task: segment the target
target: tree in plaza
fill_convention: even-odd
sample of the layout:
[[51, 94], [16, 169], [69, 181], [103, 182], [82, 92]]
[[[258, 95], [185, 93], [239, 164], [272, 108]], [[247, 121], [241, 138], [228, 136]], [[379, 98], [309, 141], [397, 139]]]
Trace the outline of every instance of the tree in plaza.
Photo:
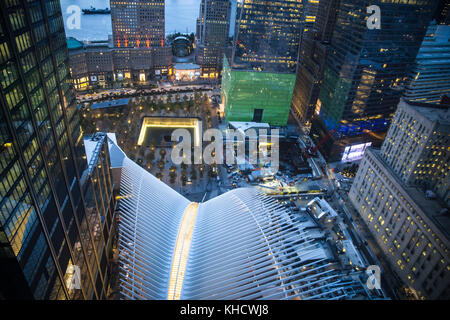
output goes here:
[[158, 167], [160, 170], [164, 169], [164, 167], [165, 163], [164, 160], [160, 159], [162, 160], [158, 161]]
[[200, 178], [203, 178], [204, 176], [204, 167], [205, 166], [201, 165], [199, 167], [199, 172]]
[[160, 111], [164, 108], [164, 104], [162, 100], [159, 98], [158, 99], [156, 105], [156, 109]]
[[188, 113], [189, 109], [188, 103], [185, 101], [182, 103], [182, 109], [185, 115]]
[[170, 179], [170, 183], [173, 184], [174, 184], [177, 176], [177, 174], [174, 170], [172, 173], [172, 170], [169, 174]]
[[156, 175], [157, 178], [161, 180], [162, 180], [163, 174], [162, 172], [158, 172]]
[[161, 148], [159, 152], [161, 156], [161, 159], [164, 159], [166, 155], [167, 152], [166, 151], [164, 148]]
[[185, 186], [187, 181], [187, 178], [186, 171], [182, 171], [181, 179], [182, 183], [182, 186]]
[[146, 151], [144, 146], [141, 146], [139, 149], [139, 154], [142, 158], [145, 154], [145, 150]]
[[210, 166], [208, 171], [209, 175], [209, 177], [214, 178], [217, 176], [217, 167], [215, 166]]
[[172, 103], [172, 110], [175, 114], [176, 113], [180, 110], [180, 108], [179, 104], [175, 102], [176, 103]]
[[195, 113], [198, 115], [200, 112], [200, 108], [199, 104], [196, 103], [194, 107]]
[[194, 100], [192, 96], [189, 96], [188, 103], [189, 108], [192, 108], [194, 105]]
[[191, 171], [191, 178], [192, 180], [196, 180], [197, 178], [197, 172], [194, 166]]
[[155, 155], [154, 151], [152, 151], [150, 150], [147, 155], [146, 157], [147, 163], [149, 163], [153, 161], [154, 159], [155, 161]]

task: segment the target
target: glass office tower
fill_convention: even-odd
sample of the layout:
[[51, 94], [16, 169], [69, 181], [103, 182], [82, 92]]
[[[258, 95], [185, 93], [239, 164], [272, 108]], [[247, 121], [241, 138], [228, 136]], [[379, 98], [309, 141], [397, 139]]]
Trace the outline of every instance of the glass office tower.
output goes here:
[[165, 0], [110, 0], [113, 40], [115, 47], [127, 48], [148, 48], [163, 47], [165, 38]]
[[[300, 43], [298, 57], [298, 62], [295, 85], [292, 100], [291, 109], [295, 118], [304, 125], [309, 126], [316, 104], [319, 94], [324, 70], [326, 63], [335, 23], [337, 9], [339, 5], [339, 0], [320, 0], [320, 4], [314, 4], [309, 10], [309, 12], [316, 10], [317, 14], [312, 25], [304, 28]], [[313, 17], [307, 16], [306, 20], [311, 19]], [[306, 8], [312, 6], [309, 2]]]
[[[371, 141], [381, 143], [403, 91], [409, 64], [413, 63], [429, 23], [434, 13], [437, 1], [433, 0], [403, 1], [341, 0], [321, 88], [316, 107], [318, 116], [312, 123], [311, 136], [315, 142], [324, 141], [331, 130], [334, 136], [319, 147], [322, 152], [329, 160], [339, 160], [346, 146]], [[381, 29], [368, 29], [367, 20], [371, 14], [367, 13], [367, 6], [376, 5], [380, 8]]]
[[197, 38], [196, 61], [201, 67], [202, 76], [214, 78], [218, 77], [222, 68], [223, 56], [228, 45], [229, 41], [230, 18], [231, 12], [231, 2], [228, 0], [201, 0], [199, 16], [197, 20]]
[[404, 95], [407, 100], [412, 101], [430, 103], [440, 103], [444, 95], [450, 96], [450, 25], [438, 25], [432, 21], [428, 29], [427, 33], [417, 56], [413, 67], [411, 70]]
[[106, 137], [98, 140], [99, 147], [92, 150], [88, 166], [74, 95], [69, 84], [67, 63], [68, 55], [59, 0], [3, 0], [0, 15], [0, 296], [6, 299], [98, 299], [106, 297], [109, 274], [107, 266], [110, 262], [114, 220], [112, 215], [114, 207]]
[[[222, 100], [224, 104], [227, 121], [246, 121], [267, 122], [273, 125], [285, 125], [287, 122], [294, 83], [299, 42], [302, 27], [303, 7], [303, 2], [295, 0], [281, 0], [276, 2], [264, 0], [244, 0], [237, 3], [235, 34], [231, 61], [224, 65]], [[284, 99], [279, 99], [282, 94]]]

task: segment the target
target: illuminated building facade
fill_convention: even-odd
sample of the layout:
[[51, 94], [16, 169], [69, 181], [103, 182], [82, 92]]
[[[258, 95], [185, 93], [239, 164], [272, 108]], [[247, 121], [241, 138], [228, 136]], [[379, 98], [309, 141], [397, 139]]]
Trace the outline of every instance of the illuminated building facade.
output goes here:
[[72, 38], [68, 38], [69, 56], [69, 66], [74, 85], [77, 90], [83, 90], [110, 85], [114, 82], [123, 80], [141, 84], [145, 84], [150, 79], [160, 80], [169, 78], [172, 74], [172, 55], [170, 46], [165, 46], [165, 21], [164, 0], [153, 0], [149, 1], [139, 0], [111, 0], [111, 14], [113, 37], [112, 47], [109, 43], [98, 43], [94, 44], [82, 43]]
[[59, 0], [35, 1], [18, 0], [3, 2], [0, 14], [0, 296], [6, 299], [101, 299], [107, 296], [109, 273], [108, 266], [111, 256], [114, 201], [109, 177], [108, 151], [100, 137], [91, 153], [86, 155], [73, 91], [69, 85], [69, 72], [67, 66], [67, 48]]
[[390, 165], [393, 171], [400, 176], [403, 182], [408, 185], [417, 185], [427, 189], [431, 189], [450, 206], [450, 199], [449, 178], [447, 174], [450, 161], [450, 136], [449, 138], [450, 113], [447, 106], [443, 106], [443, 109], [431, 108], [427, 108], [428, 104], [415, 103], [411, 102], [412, 106], [401, 99], [398, 109], [391, 125], [390, 130], [381, 149], [381, 152], [385, 158], [386, 163]]
[[227, 45], [230, 25], [231, 4], [230, 0], [202, 0], [200, 6], [199, 21], [197, 38], [199, 43], [208, 46], [216, 46], [223, 47]]
[[404, 95], [407, 100], [430, 103], [439, 103], [443, 95], [450, 95], [450, 25], [437, 25], [433, 22], [429, 27], [427, 33], [421, 46], [407, 83]]
[[302, 20], [303, 28], [303, 32], [305, 32], [309, 31], [313, 27], [316, 22], [318, 11], [319, 10], [320, 0], [307, 0], [309, 1], [304, 1], [304, 7]]
[[[334, 27], [339, 0], [321, 0], [319, 4], [309, 2], [305, 8], [310, 8], [305, 12], [313, 12], [306, 15], [304, 31], [301, 38], [298, 56], [298, 63], [295, 84], [292, 100], [292, 104], [291, 108], [295, 117], [303, 124], [309, 124], [316, 107], [316, 103], [318, 98], [322, 81], [323, 72], [326, 65], [328, 51]], [[316, 15], [310, 15], [316, 11]]]
[[450, 219], [448, 208], [450, 204], [449, 192], [450, 122], [450, 112], [448, 107], [405, 101], [401, 100], [385, 141], [380, 151], [369, 148], [365, 154], [349, 193], [350, 199], [385, 254], [393, 269], [398, 275], [413, 296], [420, 299], [449, 299], [450, 295]]
[[170, 47], [144, 48], [111, 48], [107, 45], [96, 44], [96, 45], [81, 44], [71, 47], [74, 40], [68, 39], [69, 51], [69, 70], [76, 90], [87, 90], [98, 86], [103, 87], [110, 85], [115, 81], [128, 81], [141, 84], [146, 82], [151, 79], [166, 79], [171, 76], [172, 62], [172, 55]]
[[197, 62], [201, 67], [203, 76], [217, 78], [222, 68], [223, 56], [228, 45], [230, 24], [231, 6], [230, 0], [201, 0], [200, 7], [199, 17], [197, 21], [197, 41], [196, 56]]
[[276, 1], [258, 0], [254, 1], [239, 1], [237, 5], [235, 34], [231, 58], [224, 65], [222, 84], [222, 100], [224, 104], [227, 121], [244, 121], [267, 122], [273, 125], [283, 125], [287, 123], [294, 84], [298, 50], [302, 27], [303, 7], [303, 1], [286, 0]]
[[164, 46], [165, 34], [165, 0], [110, 0], [111, 10], [112, 27], [114, 46], [123, 48], [129, 47], [152, 48]]
[[198, 65], [191, 63], [179, 63], [174, 65], [174, 76], [176, 80], [185, 81], [192, 81], [196, 80], [200, 77], [201, 73], [201, 67]]
[[[340, 0], [339, 9], [337, 15], [329, 53], [316, 106], [318, 116], [313, 119], [310, 134], [315, 142], [321, 141], [331, 130], [336, 129], [332, 138], [320, 146], [320, 150], [325, 157], [331, 160], [339, 160], [346, 146], [371, 141], [379, 145], [384, 136], [404, 88], [404, 83], [407, 77], [408, 66], [413, 63], [425, 34], [428, 25], [434, 13], [437, 2], [433, 0], [413, 1], [408, 2]], [[369, 29], [367, 25], [368, 18], [367, 9], [371, 5], [377, 5], [381, 11], [381, 29]]]

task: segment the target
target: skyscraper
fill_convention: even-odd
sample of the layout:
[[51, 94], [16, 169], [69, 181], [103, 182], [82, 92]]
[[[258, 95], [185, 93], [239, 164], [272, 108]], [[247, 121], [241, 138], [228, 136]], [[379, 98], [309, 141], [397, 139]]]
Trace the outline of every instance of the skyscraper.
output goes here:
[[[326, 64], [329, 47], [334, 27], [339, 0], [321, 0], [319, 4], [314, 4], [313, 8], [317, 14], [314, 18], [312, 25], [305, 28], [301, 38], [298, 57], [298, 62], [295, 85], [292, 100], [292, 110], [295, 117], [304, 124], [309, 123], [314, 112], [322, 81], [323, 72]], [[305, 19], [306, 21], [313, 18], [311, 17]], [[310, 8], [310, 2], [306, 7]]]
[[217, 77], [222, 67], [223, 57], [225, 50], [228, 44], [230, 24], [231, 4], [230, 0], [201, 0], [200, 7], [199, 17], [197, 21], [197, 46], [196, 53], [197, 62], [201, 67], [202, 74]]
[[264, 0], [251, 1], [246, 0], [237, 2], [236, 23], [234, 41], [231, 59], [225, 59], [222, 83], [222, 100], [224, 104], [227, 121], [245, 121], [268, 122], [273, 125], [286, 125], [288, 117], [294, 84], [298, 49], [302, 27], [303, 7], [303, 2], [291, 0], [281, 0], [276, 2]]
[[111, 0], [111, 11], [112, 27], [114, 46], [119, 47], [141, 47], [148, 48], [163, 47], [165, 38], [165, 0]]
[[426, 35], [423, 41], [408, 79], [404, 95], [408, 100], [431, 103], [439, 103], [443, 95], [450, 95], [450, 25], [438, 25], [433, 22], [429, 27]]
[[450, 25], [450, 2], [447, 0], [441, 0], [439, 1], [438, 10], [436, 16], [436, 22], [439, 24], [443, 24]]
[[[341, 0], [338, 12], [330, 50], [316, 107], [318, 116], [312, 121], [311, 136], [316, 142], [320, 141], [333, 130], [333, 137], [319, 147], [327, 159], [339, 160], [346, 146], [368, 142], [381, 143], [402, 93], [409, 65], [413, 63], [437, 3], [433, 0], [406, 2], [355, 0]], [[374, 4], [380, 9], [381, 29], [369, 28], [371, 13], [367, 13], [367, 8]]]
[[4, 2], [0, 15], [0, 295], [7, 299], [98, 299], [106, 297], [109, 274], [108, 267], [112, 244], [114, 203], [105, 138], [98, 137], [91, 152], [86, 156], [74, 95], [69, 81], [67, 48], [59, 0], [33, 1], [17, 0]]
[[450, 203], [449, 176], [450, 111], [447, 106], [410, 102], [402, 99], [383, 144], [381, 150], [367, 149], [349, 193], [349, 197], [390, 263], [392, 268], [399, 276], [407, 289], [420, 299], [448, 299], [450, 295], [450, 236], [449, 232], [450, 218], [448, 211]]

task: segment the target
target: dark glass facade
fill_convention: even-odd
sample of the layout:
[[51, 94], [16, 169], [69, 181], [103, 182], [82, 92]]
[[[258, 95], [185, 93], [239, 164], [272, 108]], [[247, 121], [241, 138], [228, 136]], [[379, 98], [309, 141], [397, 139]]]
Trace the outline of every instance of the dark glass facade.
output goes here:
[[113, 38], [115, 47], [127, 47], [132, 48], [136, 47], [147, 48], [163, 47], [165, 38], [165, 0], [110, 0]]
[[[312, 26], [305, 27], [304, 31], [302, 35], [299, 48], [296, 78], [291, 108], [298, 121], [308, 125], [315, 110], [317, 100], [319, 95], [322, 78], [326, 62], [329, 46], [334, 28], [339, 0], [321, 0], [319, 4], [314, 4], [312, 9], [306, 10], [308, 13], [315, 9], [316, 13]], [[306, 16], [306, 19], [312, 19], [312, 16]], [[309, 2], [306, 9], [310, 7]]]
[[196, 61], [201, 67], [203, 76], [217, 77], [222, 67], [223, 56], [229, 41], [230, 18], [231, 12], [231, 4], [230, 0], [202, 0], [200, 4], [199, 17], [197, 20], [197, 38]]
[[[327, 158], [339, 159], [344, 146], [366, 135], [362, 140], [380, 137], [379, 132], [386, 132], [403, 91], [403, 87], [409, 65], [413, 63], [429, 23], [434, 13], [437, 1], [433, 0], [401, 1], [341, 0], [326, 66], [323, 77], [323, 81], [316, 107], [320, 116], [313, 122], [311, 130], [312, 138], [317, 142], [322, 140], [324, 134], [331, 130], [336, 129], [332, 139], [320, 147], [322, 152]], [[381, 12], [381, 29], [369, 29], [366, 22], [369, 16], [366, 9], [371, 5], [377, 5]]]
[[[95, 159], [96, 168], [88, 167], [74, 95], [70, 86], [67, 64], [68, 54], [59, 0], [9, 0], [3, 2], [0, 17], [0, 292], [5, 299], [99, 299], [107, 296], [108, 264], [111, 253], [114, 203], [106, 146]], [[106, 221], [110, 225], [102, 229], [102, 221]]]
[[414, 64], [411, 69], [404, 94], [405, 99], [409, 101], [432, 103], [436, 104], [441, 102], [442, 97], [446, 95], [450, 97], [450, 25], [437, 25], [433, 22], [429, 27]]
[[230, 24], [231, 4], [230, 0], [201, 0], [200, 6], [198, 24], [198, 32], [197, 37], [199, 43], [206, 46], [223, 47], [228, 44], [229, 30]]
[[293, 0], [281, 0], [277, 1], [257, 0], [244, 0], [237, 3], [236, 21], [233, 54], [232, 55], [232, 68], [235, 69], [282, 73], [295, 73], [298, 48], [302, 27], [301, 23], [303, 15], [303, 1]]

